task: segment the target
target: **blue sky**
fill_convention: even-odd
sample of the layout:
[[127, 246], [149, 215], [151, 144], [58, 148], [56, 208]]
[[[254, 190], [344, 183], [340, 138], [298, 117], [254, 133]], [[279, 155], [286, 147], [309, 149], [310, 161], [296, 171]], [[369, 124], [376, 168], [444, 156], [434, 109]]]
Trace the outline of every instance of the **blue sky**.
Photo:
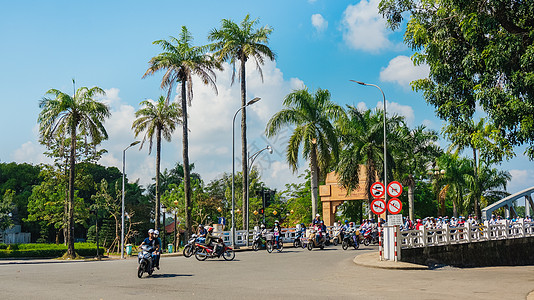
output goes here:
[[[73, 77], [77, 86], [99, 86], [108, 92], [102, 100], [109, 104], [113, 115], [105, 123], [110, 139], [102, 144], [109, 152], [101, 159], [103, 165], [120, 167], [122, 150], [135, 139], [130, 129], [138, 104], [145, 99], [155, 99], [164, 92], [159, 89], [161, 74], [142, 79], [150, 58], [161, 51], [151, 42], [177, 34], [184, 24], [194, 36], [196, 45], [206, 44], [208, 31], [219, 26], [222, 18], [241, 21], [247, 13], [273, 28], [269, 45], [276, 54], [276, 61], [265, 63], [263, 83], [252, 64], [247, 65], [247, 85], [249, 98], [262, 97], [261, 101], [249, 108], [248, 119], [250, 152], [271, 144], [276, 151], [270, 156], [264, 154], [256, 161], [267, 184], [282, 189], [284, 184], [295, 181], [298, 174], [291, 173], [284, 159], [285, 142], [289, 132], [268, 140], [263, 133], [267, 120], [282, 107], [283, 97], [294, 89], [306, 86], [312, 91], [318, 88], [329, 89], [333, 100], [343, 105], [349, 104], [370, 108], [381, 107], [381, 95], [378, 90], [349, 83], [350, 78], [380, 85], [386, 94], [389, 112], [404, 115], [411, 126], [422, 124], [439, 131], [443, 123], [435, 117], [433, 108], [426, 104], [422, 95], [411, 91], [409, 81], [427, 76], [429, 70], [424, 66], [414, 67], [409, 58], [413, 52], [402, 43], [402, 32], [392, 32], [386, 29], [384, 20], [377, 13], [377, 0], [347, 1], [313, 0], [271, 1], [236, 1], [12, 1], [4, 4], [0, 14], [0, 68], [1, 136], [0, 161], [38, 163], [50, 161], [43, 155], [44, 148], [38, 144], [37, 117], [39, 113], [38, 102], [51, 87], [71, 94]], [[238, 84], [231, 85], [231, 68], [227, 64], [225, 71], [217, 73], [218, 95], [198, 81], [194, 82], [194, 98], [190, 113], [190, 160], [195, 163], [197, 172], [207, 181], [231, 170], [231, 119], [240, 104]], [[149, 156], [146, 147], [139, 151], [135, 148], [127, 151], [127, 172], [130, 180], [139, 179], [142, 184], [148, 183], [155, 172], [154, 154]], [[501, 166], [514, 175], [508, 191], [514, 192], [533, 185], [534, 177], [533, 164], [524, 157], [522, 148], [517, 148], [517, 157]], [[171, 143], [163, 143], [162, 168], [170, 168], [181, 159], [181, 131], [177, 130]], [[303, 159], [300, 163], [301, 170], [308, 165]], [[237, 130], [236, 141], [240, 134]]]

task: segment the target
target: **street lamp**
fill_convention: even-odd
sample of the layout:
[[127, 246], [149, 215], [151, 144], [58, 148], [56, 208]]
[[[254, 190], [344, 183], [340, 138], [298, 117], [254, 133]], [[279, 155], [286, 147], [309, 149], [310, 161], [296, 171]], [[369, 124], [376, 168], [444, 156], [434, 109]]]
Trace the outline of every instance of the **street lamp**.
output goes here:
[[[386, 124], [386, 100], [385, 95], [381, 88], [378, 85], [366, 83], [360, 81], [350, 80], [350, 81], [361, 85], [368, 86], [372, 86], [378, 88], [382, 94], [383, 98], [384, 113], [383, 114], [383, 133], [384, 145], [383, 149], [384, 173], [384, 186], [387, 190], [388, 183], [387, 185], [387, 149]], [[379, 248], [380, 258], [382, 261], [382, 251], [381, 240], [379, 243]], [[380, 235], [381, 217], [378, 215], [378, 219], [379, 235]], [[384, 199], [387, 204], [387, 193], [384, 193]], [[387, 212], [383, 212], [386, 214], [387, 216]]]
[[247, 200], [246, 198], [247, 203], [246, 218], [246, 237], [247, 245], [248, 247], [249, 239], [249, 210], [250, 206], [249, 199], [249, 184], [248, 180], [251, 169], [255, 159], [265, 150], [268, 150], [269, 154], [273, 154], [273, 148], [269, 145], [266, 146], [266, 147], [254, 153], [248, 157], [248, 165], [249, 167], [247, 171], [247, 175], [245, 179], [246, 180], [247, 196]]
[[[255, 97], [239, 109], [238, 109], [234, 115], [232, 125], [232, 232], [231, 236], [232, 240], [232, 246], [235, 250], [235, 177], [235, 140], [235, 119], [237, 115], [240, 111], [244, 109], [248, 106], [253, 104], [257, 102], [262, 98], [259, 97]], [[246, 174], [243, 175], [246, 176]]]
[[[162, 248], [164, 248], [166, 244], [166, 211], [167, 207], [163, 204], [162, 203], [163, 219], [163, 243]], [[163, 253], [163, 249], [160, 249], [161, 253]]]
[[127, 149], [140, 143], [140, 141], [134, 141], [127, 147], [123, 150], [122, 173], [123, 173], [122, 184], [122, 200], [121, 221], [121, 225], [122, 223], [121, 230], [121, 259], [124, 259], [124, 237], [125, 215], [125, 154]]

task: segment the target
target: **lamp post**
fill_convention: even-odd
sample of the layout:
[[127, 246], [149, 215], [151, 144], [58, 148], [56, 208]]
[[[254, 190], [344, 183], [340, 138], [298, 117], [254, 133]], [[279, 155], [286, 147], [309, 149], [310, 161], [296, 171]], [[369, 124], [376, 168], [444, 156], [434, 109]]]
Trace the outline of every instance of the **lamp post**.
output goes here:
[[[383, 135], [384, 143], [383, 147], [384, 175], [384, 186], [387, 191], [387, 181], [387, 147], [386, 124], [386, 112], [387, 114], [386, 105], [386, 100], [385, 95], [382, 89], [378, 85], [366, 83], [360, 81], [350, 80], [350, 81], [361, 85], [368, 86], [372, 86], [378, 88], [382, 94], [383, 98], [384, 113], [383, 114]], [[382, 261], [382, 245], [380, 233], [381, 222], [381, 218], [382, 217], [378, 216], [379, 238], [379, 252], [380, 258]], [[384, 199], [387, 204], [387, 192], [384, 195]], [[383, 213], [387, 215], [387, 211]]]
[[265, 150], [268, 150], [269, 154], [273, 154], [273, 148], [269, 145], [266, 146], [266, 147], [254, 153], [248, 157], [248, 165], [249, 167], [247, 171], [246, 182], [247, 193], [247, 197], [246, 202], [247, 200], [246, 221], [246, 241], [248, 247], [249, 245], [249, 211], [250, 207], [249, 200], [249, 183], [248, 181], [251, 169], [255, 159], [259, 156], [259, 154]]
[[[244, 109], [248, 106], [253, 104], [257, 102], [262, 98], [258, 97], [255, 97], [239, 109], [238, 109], [234, 115], [232, 125], [232, 231], [231, 236], [232, 246], [235, 250], [235, 177], [235, 140], [235, 119], [237, 115], [240, 111]], [[245, 176], [247, 174], [242, 174]]]
[[124, 237], [125, 215], [125, 154], [127, 149], [140, 143], [140, 141], [134, 141], [127, 147], [123, 150], [122, 171], [123, 174], [122, 179], [122, 200], [121, 221], [121, 259], [124, 259]]
[[162, 207], [163, 215], [163, 243], [162, 247], [163, 249], [160, 249], [161, 253], [163, 253], [163, 250], [165, 246], [166, 244], [166, 210], [167, 208], [163, 203]]

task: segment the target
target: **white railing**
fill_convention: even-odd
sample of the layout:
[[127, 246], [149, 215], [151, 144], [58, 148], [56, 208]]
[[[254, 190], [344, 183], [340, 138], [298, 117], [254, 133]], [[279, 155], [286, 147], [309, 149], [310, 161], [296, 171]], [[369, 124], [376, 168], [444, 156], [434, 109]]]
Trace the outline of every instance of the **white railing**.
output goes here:
[[[284, 243], [292, 243], [296, 237], [297, 228], [282, 228], [281, 236]], [[236, 239], [235, 244], [241, 246], [246, 246], [246, 230], [236, 230]], [[231, 231], [223, 231], [216, 233], [221, 237], [222, 237], [226, 245], [231, 245]], [[332, 237], [335, 231], [334, 226], [327, 226], [327, 231]], [[252, 244], [254, 234], [254, 230], [250, 230], [248, 238], [249, 238], [249, 244]]]
[[468, 222], [462, 227], [450, 227], [446, 225], [442, 228], [436, 229], [427, 229], [423, 227], [421, 230], [410, 230], [398, 232], [400, 243], [400, 247], [404, 249], [409, 248], [433, 246], [464, 243], [479, 242], [483, 241], [529, 237], [534, 236], [534, 222], [525, 222], [522, 220], [515, 222], [506, 221], [500, 224], [491, 225], [486, 221], [484, 225], [472, 225]]

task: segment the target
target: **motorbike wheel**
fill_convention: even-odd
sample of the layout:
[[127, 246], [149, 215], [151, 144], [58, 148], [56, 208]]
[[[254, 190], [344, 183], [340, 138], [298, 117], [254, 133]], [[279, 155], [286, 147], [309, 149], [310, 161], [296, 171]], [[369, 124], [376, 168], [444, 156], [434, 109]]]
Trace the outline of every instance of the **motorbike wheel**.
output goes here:
[[279, 248], [277, 248], [278, 253], [279, 252], [282, 252], [283, 248], [283, 243], [281, 239], [279, 242]]
[[252, 249], [253, 251], [257, 251], [259, 250], [260, 246], [258, 242], [254, 242], [252, 245]]
[[363, 242], [365, 246], [369, 246], [370, 242], [370, 239], [369, 238], [365, 238]]
[[148, 270], [148, 272], [147, 272], [149, 276], [152, 275], [153, 271], [154, 271], [154, 267], [151, 265]]
[[144, 262], [143, 262], [139, 264], [138, 267], [137, 274], [138, 278], [141, 278], [144, 272], [145, 264]]
[[266, 245], [266, 249], [268, 253], [272, 253], [274, 246], [273, 248], [273, 244], [272, 241], [268, 241]]
[[333, 245], [336, 246], [338, 245], [338, 238], [335, 238], [333, 241]]
[[348, 248], [348, 243], [345, 239], [342, 243], [342, 248], [343, 250], [347, 250]]
[[313, 242], [309, 241], [311, 242], [308, 242], [307, 247], [307, 248], [310, 252], [313, 248]]
[[325, 244], [323, 243], [321, 244], [319, 245], [321, 246], [319, 246], [321, 250], [323, 250], [325, 246]]
[[189, 244], [188, 244], [184, 247], [183, 252], [183, 256], [187, 258], [191, 257], [193, 254], [193, 247]]
[[354, 244], [353, 246], [355, 250], [359, 249], [359, 244]]
[[225, 260], [230, 261], [234, 259], [235, 257], [235, 252], [231, 249], [228, 248], [222, 255]]
[[301, 241], [300, 243], [302, 248], [303, 248], [303, 249], [307, 247], [307, 244]]
[[207, 250], [205, 248], [201, 248], [197, 250], [195, 254], [195, 258], [200, 261], [205, 261], [208, 256]]
[[301, 242], [300, 239], [296, 239], [293, 241], [293, 245], [295, 248], [299, 248], [297, 247], [301, 246]]

